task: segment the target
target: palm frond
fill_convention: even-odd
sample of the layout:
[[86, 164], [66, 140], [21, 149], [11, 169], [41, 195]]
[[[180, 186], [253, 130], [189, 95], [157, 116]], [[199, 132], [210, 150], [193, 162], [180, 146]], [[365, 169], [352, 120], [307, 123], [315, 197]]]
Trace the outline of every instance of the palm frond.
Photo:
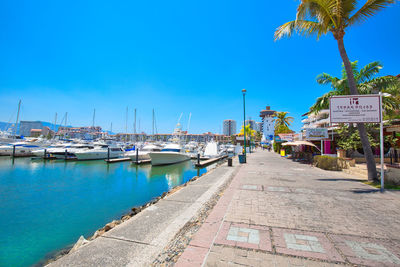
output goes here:
[[321, 73], [323, 74], [319, 74], [316, 78], [317, 83], [323, 85], [332, 84], [336, 82], [337, 82], [338, 78], [334, 77], [329, 74], [325, 73]]
[[274, 34], [274, 40], [278, 40], [284, 37], [285, 36], [289, 37], [295, 32], [300, 34], [301, 35], [309, 36], [315, 34], [319, 37], [321, 35], [326, 33], [327, 32], [320, 28], [320, 24], [317, 23], [317, 22], [301, 20], [297, 20], [295, 21], [291, 21], [284, 24], [277, 28]]
[[353, 16], [349, 18], [348, 22], [348, 26], [356, 24], [354, 23], [359, 23], [364, 21], [371, 17], [384, 8], [385, 8], [391, 4], [395, 3], [395, 0], [368, 0]]
[[370, 63], [365, 66], [359, 71], [357, 76], [355, 76], [356, 79], [358, 83], [362, 83], [368, 81], [373, 78], [373, 76], [377, 74], [382, 68], [383, 67], [381, 63], [377, 61], [375, 61]]

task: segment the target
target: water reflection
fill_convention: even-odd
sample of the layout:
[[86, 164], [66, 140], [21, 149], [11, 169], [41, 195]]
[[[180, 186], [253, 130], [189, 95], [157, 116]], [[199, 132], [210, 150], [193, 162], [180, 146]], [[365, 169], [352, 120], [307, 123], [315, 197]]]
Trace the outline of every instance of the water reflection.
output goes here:
[[129, 162], [124, 162], [108, 164], [101, 160], [90, 161], [34, 160], [27, 158], [20, 158], [0, 157], [0, 233], [0, 265], [13, 266], [28, 266], [34, 264], [44, 257], [50, 251], [61, 249], [75, 242], [80, 235], [89, 236], [100, 227], [127, 212], [133, 207], [142, 205], [172, 188], [206, 172], [206, 169], [196, 169], [191, 161], [166, 166], [136, 165]]

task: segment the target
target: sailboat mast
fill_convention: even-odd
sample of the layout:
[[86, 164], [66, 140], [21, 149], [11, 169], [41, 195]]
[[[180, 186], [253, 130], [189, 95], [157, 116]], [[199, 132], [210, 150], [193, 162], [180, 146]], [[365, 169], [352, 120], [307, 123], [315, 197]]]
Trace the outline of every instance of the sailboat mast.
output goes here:
[[95, 125], [95, 117], [96, 111], [94, 108], [93, 117], [92, 126], [94, 129]]
[[57, 116], [57, 111], [55, 114], [54, 127], [54, 138], [56, 134], [56, 130]]
[[65, 127], [67, 127], [67, 122], [68, 112], [66, 112], [65, 117]]
[[137, 110], [135, 107], [134, 112], [134, 129], [135, 141], [137, 141], [137, 137], [136, 124], [136, 116]]
[[17, 114], [16, 121], [14, 129], [14, 138], [13, 136], [14, 140], [16, 138], [17, 128], [18, 123], [19, 119], [20, 108], [21, 104], [21, 100], [19, 100], [18, 109]]
[[187, 134], [186, 134], [188, 138], [190, 128], [191, 114], [190, 112], [189, 117], [187, 130]]
[[154, 138], [154, 125], [155, 127], [154, 118], [154, 109], [153, 107], [152, 114], [152, 134]]

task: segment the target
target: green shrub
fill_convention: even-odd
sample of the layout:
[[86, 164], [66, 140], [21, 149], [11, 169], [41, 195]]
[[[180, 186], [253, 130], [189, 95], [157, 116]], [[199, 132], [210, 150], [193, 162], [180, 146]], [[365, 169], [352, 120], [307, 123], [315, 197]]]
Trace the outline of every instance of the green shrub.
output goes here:
[[313, 165], [319, 168], [326, 170], [339, 171], [343, 169], [343, 165], [338, 162], [339, 161], [338, 158], [329, 156], [315, 156], [313, 159]]

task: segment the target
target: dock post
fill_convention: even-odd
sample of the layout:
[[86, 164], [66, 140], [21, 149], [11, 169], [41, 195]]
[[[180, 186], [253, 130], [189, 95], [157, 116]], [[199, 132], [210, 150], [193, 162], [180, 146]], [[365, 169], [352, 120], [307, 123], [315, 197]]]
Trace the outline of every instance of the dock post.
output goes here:
[[65, 159], [66, 161], [67, 157], [67, 149], [65, 149], [65, 155], [64, 153]]
[[136, 164], [138, 164], [139, 160], [138, 159], [138, 155], [139, 149], [140, 148], [136, 147]]
[[13, 145], [13, 150], [12, 155], [13, 159], [15, 157], [15, 153], [16, 147], [17, 146]]
[[197, 163], [199, 166], [200, 162], [200, 155], [198, 152], [197, 157]]
[[108, 147], [107, 155], [107, 159], [109, 162], [110, 158], [110, 147]]
[[47, 149], [44, 149], [44, 157], [42, 158], [46, 159], [47, 157]]

